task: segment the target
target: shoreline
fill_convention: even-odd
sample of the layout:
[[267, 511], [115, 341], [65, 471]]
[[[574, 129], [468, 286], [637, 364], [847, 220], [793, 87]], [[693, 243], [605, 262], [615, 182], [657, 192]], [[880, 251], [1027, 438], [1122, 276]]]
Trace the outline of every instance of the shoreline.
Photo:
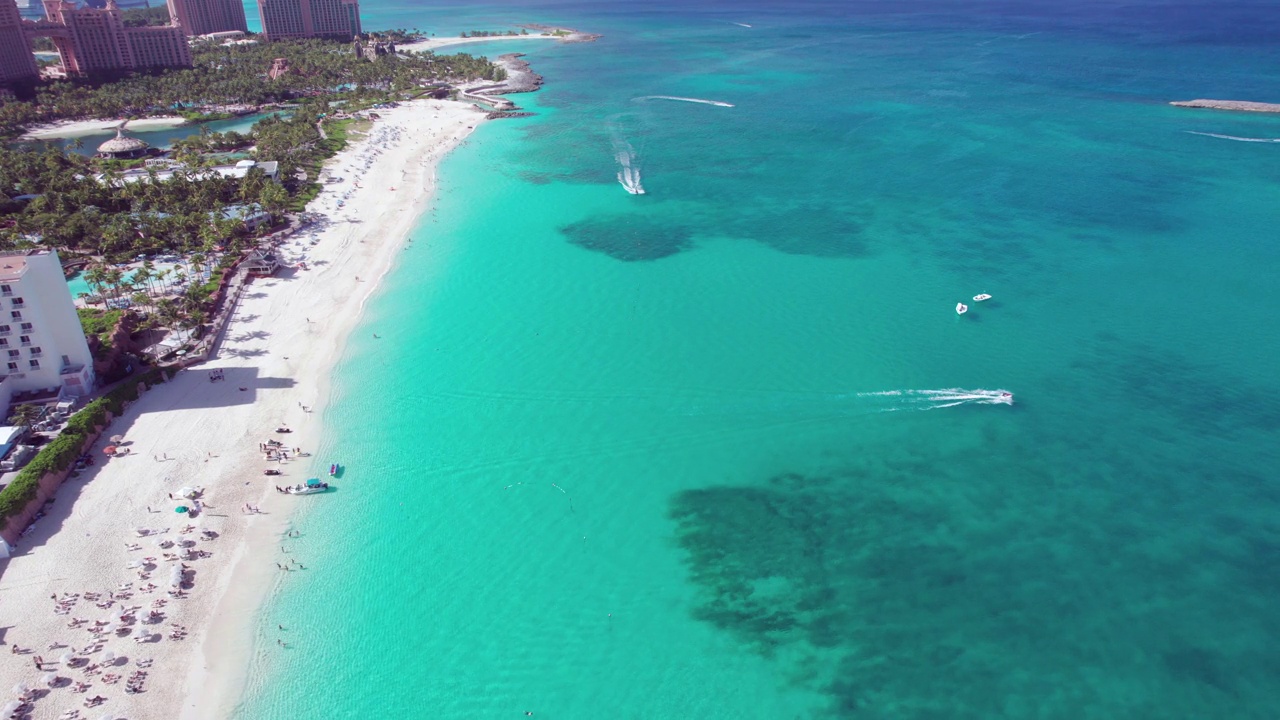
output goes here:
[[[360, 293], [347, 294], [337, 323], [327, 319], [334, 342], [320, 344], [325, 356], [317, 365], [313, 404], [307, 406], [305, 430], [318, 441], [323, 434], [323, 417], [331, 392], [331, 372], [342, 359], [347, 339], [361, 321], [366, 303], [377, 291], [435, 196], [437, 164], [464, 141], [486, 117], [468, 103], [433, 101], [423, 105], [438, 107], [453, 106], [457, 113], [469, 114], [458, 129], [451, 127], [453, 116], [427, 130], [413, 125], [420, 116], [409, 106], [404, 129], [411, 148], [380, 146], [388, 151], [381, 167], [360, 176], [367, 181], [381, 169], [394, 176], [397, 169], [403, 186], [419, 188], [409, 203], [394, 210], [393, 227], [371, 223], [369, 228], [357, 228], [356, 233], [382, 241], [363, 267], [371, 279]], [[190, 663], [182, 720], [226, 720], [242, 700], [251, 657], [255, 650], [254, 633], [261, 608], [283, 579], [264, 560], [245, 554], [250, 547], [271, 547], [279, 543], [282, 534], [291, 528], [300, 498], [270, 494], [266, 502], [273, 507], [283, 507], [280, 521], [260, 523], [240, 547], [241, 553], [232, 568], [211, 619], [203, 653], [206, 664]], [[317, 208], [331, 216], [346, 210], [363, 218], [389, 209], [375, 201], [381, 195], [378, 183], [368, 182], [344, 208], [331, 207], [340, 189], [352, 187], [345, 181], [330, 193], [327, 187], [308, 207], [309, 212]], [[324, 166], [333, 174], [356, 166], [356, 159], [375, 134], [371, 131], [362, 142], [353, 144]], [[356, 199], [369, 199], [371, 213], [358, 212]], [[445, 140], [430, 131], [452, 131]], [[296, 236], [298, 243], [314, 233], [302, 232]]]
[[[547, 41], [556, 41], [567, 44], [572, 43], [592, 42], [599, 39], [601, 35], [581, 32], [567, 28], [537, 25], [520, 25], [519, 27], [537, 32], [536, 34], [520, 35], [507, 35], [476, 37], [457, 37], [433, 38], [397, 46], [397, 51], [408, 52], [419, 52], [434, 51], [438, 48], [487, 42], [522, 41], [534, 40]], [[561, 35], [543, 35], [542, 32], [558, 32], [565, 33]]]
[[[127, 717], [227, 718], [241, 701], [251, 654], [274, 649], [254, 647], [258, 611], [285, 574], [271, 566], [272, 547], [290, 526], [294, 510], [313, 499], [277, 494], [272, 486], [301, 482], [326, 460], [304, 456], [278, 466], [285, 477], [263, 478], [264, 459], [255, 445], [282, 424], [294, 431], [283, 438], [313, 454], [321, 441], [323, 409], [331, 392], [329, 375], [370, 298], [434, 196], [436, 164], [486, 119], [482, 111], [465, 102], [418, 100], [384, 111], [371, 130], [326, 163], [326, 170], [344, 180], [326, 185], [307, 209], [325, 214], [328, 219], [291, 237], [278, 251], [286, 264], [276, 276], [253, 281], [235, 308], [214, 357], [147, 392], [118, 418], [90, 452], [99, 458], [107, 436], [124, 435], [131, 455], [101, 462], [61, 487], [48, 516], [36, 523], [0, 572], [0, 623], [4, 643], [32, 649], [32, 654], [0, 653], [5, 679], [39, 687], [34, 655], [44, 655], [48, 672], [93, 683], [84, 696], [58, 686], [36, 701], [32, 720], [52, 719], [97, 693], [109, 700], [91, 712]], [[102, 621], [122, 605], [143, 607], [165, 598], [160, 624], [131, 623], [128, 637], [107, 636], [104, 647], [126, 660], [106, 672], [134, 673], [137, 659], [152, 659], [144, 693], [134, 694], [51, 660], [81, 647], [88, 638], [83, 629], [67, 627], [69, 616]], [[142, 585], [167, 579], [169, 560], [155, 562], [148, 580], [127, 564], [163, 552], [154, 543], [198, 537], [178, 533], [189, 522], [214, 536], [193, 546], [211, 556], [188, 561], [193, 586], [181, 600]], [[173, 513], [168, 495], [182, 486], [204, 487], [205, 511], [194, 521]], [[118, 593], [108, 610], [85, 601], [84, 592]], [[65, 597], [80, 592], [66, 615], [54, 614], [50, 595]], [[175, 624], [187, 628], [188, 639], [168, 637]], [[226, 381], [211, 381], [210, 370], [221, 370]], [[246, 504], [260, 507], [262, 514], [244, 514]], [[157, 640], [134, 645], [144, 631]], [[134, 528], [149, 528], [147, 537], [136, 536]], [[102, 656], [90, 652], [83, 655], [97, 664]]]
[[63, 120], [34, 126], [26, 130], [18, 139], [23, 140], [39, 140], [66, 139], [90, 135], [112, 130], [122, 126], [128, 131], [147, 130], [182, 126], [187, 123], [186, 119], [179, 116], [163, 116], [134, 119]]

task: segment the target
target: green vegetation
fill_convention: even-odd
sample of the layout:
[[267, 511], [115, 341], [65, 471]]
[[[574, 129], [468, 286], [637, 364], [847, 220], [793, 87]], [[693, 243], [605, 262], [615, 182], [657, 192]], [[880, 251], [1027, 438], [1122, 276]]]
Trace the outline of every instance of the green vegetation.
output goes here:
[[122, 12], [123, 24], [128, 27], [159, 26], [167, 25], [170, 21], [167, 5], [161, 4], [153, 7], [127, 9]]
[[8, 419], [8, 423], [13, 426], [29, 428], [38, 421], [42, 413], [41, 409], [38, 406], [29, 404], [21, 404], [16, 407], [11, 415]]
[[[84, 157], [49, 148], [41, 152], [0, 149], [0, 249], [32, 247], [40, 240], [45, 245], [123, 260], [141, 253], [174, 250], [194, 251], [220, 245], [238, 247], [246, 235], [241, 223], [218, 215], [227, 206], [255, 201], [265, 207], [284, 207], [279, 198], [283, 190], [255, 169], [242, 180], [199, 172], [199, 157], [185, 158], [194, 162], [168, 182], [122, 182], [118, 177], [119, 163], [99, 163]], [[8, 199], [22, 194], [37, 196], [23, 203]], [[102, 182], [94, 177], [101, 171]]]
[[[300, 211], [317, 193], [321, 164], [348, 143], [355, 112], [419, 96], [429, 88], [465, 80], [502, 78], [506, 73], [483, 57], [426, 53], [382, 56], [375, 60], [357, 58], [349, 42], [302, 40], [243, 46], [201, 45], [193, 48], [194, 68], [130, 75], [112, 82], [81, 81], [48, 83], [37, 87], [36, 100], [0, 102], [0, 136], [17, 134], [28, 123], [80, 117], [113, 117], [179, 113], [198, 118], [225, 117], [230, 105], [286, 105], [288, 113], [263, 118], [246, 134], [201, 132], [176, 143], [169, 157], [177, 162], [170, 179], [160, 183], [153, 169], [135, 182], [125, 182], [120, 173], [145, 166], [144, 160], [105, 160], [64, 153], [54, 147], [11, 149], [0, 146], [0, 250], [54, 247], [69, 255], [87, 255], [108, 264], [91, 266], [84, 274], [94, 297], [112, 307], [133, 306], [151, 316], [147, 322], [195, 331], [204, 321], [217, 283], [186, 286], [184, 279], [203, 275], [203, 253], [220, 253], [224, 260], [235, 260], [255, 240], [242, 222], [227, 210], [233, 206], [257, 206], [277, 219], [289, 211]], [[204, 170], [219, 160], [206, 154], [244, 149], [252, 145], [255, 160], [278, 162], [276, 182], [255, 168], [243, 178], [230, 178]], [[187, 269], [160, 272], [148, 265], [128, 281], [114, 264], [161, 252], [189, 257]], [[420, 38], [419, 32], [399, 30], [376, 34], [384, 42]], [[286, 60], [289, 71], [270, 81], [265, 74], [277, 57]]]
[[520, 34], [527, 35], [527, 31], [522, 30], [519, 34], [515, 30], [501, 31], [490, 31], [475, 30], [467, 32], [465, 31], [460, 34], [460, 37], [465, 38], [493, 37], [495, 38], [516, 36]]
[[95, 354], [95, 359], [103, 359], [111, 349], [112, 334], [124, 314], [124, 310], [106, 310], [90, 308], [81, 308], [77, 311], [85, 336], [97, 337], [99, 342], [99, 352]]
[[114, 329], [119, 322], [124, 313], [122, 310], [105, 310], [86, 308], [80, 308], [78, 312], [82, 327], [86, 336], [90, 335], [97, 336], [100, 342], [107, 344]]
[[[341, 87], [343, 96], [356, 100], [413, 90], [423, 84], [454, 80], [491, 79], [495, 66], [483, 57], [421, 53], [386, 56], [376, 61], [356, 58], [349, 43], [321, 40], [297, 40], [238, 46], [202, 45], [192, 48], [194, 67], [135, 74], [107, 83], [85, 80], [52, 82], [38, 86], [36, 100], [0, 103], [0, 136], [16, 136], [25, 125], [61, 119], [88, 117], [128, 117], [191, 111], [201, 112], [218, 111], [217, 105], [239, 104], [262, 105], [301, 98], [334, 95]], [[275, 58], [285, 58], [291, 70], [276, 80], [264, 79]], [[402, 30], [381, 34], [390, 37], [412, 38]]]
[[153, 369], [93, 401], [70, 418], [59, 436], [44, 446], [28, 465], [22, 469], [11, 483], [0, 491], [0, 522], [22, 512], [37, 497], [40, 479], [48, 473], [65, 471], [73, 465], [81, 453], [81, 449], [90, 436], [106, 423], [108, 412], [118, 416], [127, 404], [137, 399], [139, 395], [138, 383], [144, 383], [149, 387], [169, 379], [166, 372], [160, 369]]

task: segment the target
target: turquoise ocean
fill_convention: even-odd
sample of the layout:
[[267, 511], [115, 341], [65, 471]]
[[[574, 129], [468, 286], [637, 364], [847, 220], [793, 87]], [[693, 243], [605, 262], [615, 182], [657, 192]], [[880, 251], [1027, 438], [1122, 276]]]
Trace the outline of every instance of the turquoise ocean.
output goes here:
[[[256, 621], [257, 644], [237, 718], [790, 718], [959, 719], [1274, 718], [1280, 703], [1280, 368], [1279, 117], [1180, 109], [1167, 101], [1202, 97], [1280, 101], [1280, 12], [1264, 3], [798, 2], [518, 2], [447, 5], [367, 0], [365, 28], [418, 27], [442, 34], [542, 21], [605, 34], [596, 44], [495, 43], [468, 47], [477, 54], [524, 50], [548, 86], [518, 99], [537, 117], [488, 123], [440, 166], [440, 192], [350, 340], [336, 374], [314, 473], [341, 462], [335, 493], [303, 499], [289, 551], [307, 570], [284, 574]], [[630, 195], [617, 180], [624, 165], [639, 174], [647, 195]]]

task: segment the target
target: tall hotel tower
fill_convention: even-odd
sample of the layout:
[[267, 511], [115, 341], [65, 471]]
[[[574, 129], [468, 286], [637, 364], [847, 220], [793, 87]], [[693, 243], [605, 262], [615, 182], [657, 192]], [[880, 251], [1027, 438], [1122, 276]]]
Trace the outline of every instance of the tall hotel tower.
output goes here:
[[258, 0], [258, 4], [263, 31], [268, 40], [295, 37], [307, 38], [324, 37], [351, 40], [361, 33], [358, 0]]
[[0, 84], [33, 82], [37, 79], [38, 71], [31, 48], [31, 44], [24, 34], [19, 8], [13, 0], [0, 0]]
[[241, 0], [168, 0], [168, 8], [171, 19], [181, 26], [188, 36], [195, 36], [221, 32], [236, 31], [247, 32], [246, 16]]

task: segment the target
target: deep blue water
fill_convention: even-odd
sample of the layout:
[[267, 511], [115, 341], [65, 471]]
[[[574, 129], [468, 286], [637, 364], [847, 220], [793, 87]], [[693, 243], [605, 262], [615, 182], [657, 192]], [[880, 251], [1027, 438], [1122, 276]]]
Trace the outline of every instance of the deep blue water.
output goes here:
[[[422, 27], [444, 35], [538, 21], [604, 33], [594, 45], [520, 45], [549, 84], [527, 103], [537, 118], [488, 124], [441, 166], [441, 194], [348, 348], [329, 412], [324, 454], [349, 464], [342, 492], [307, 506], [297, 547], [315, 571], [283, 583], [264, 615], [243, 717], [430, 717], [679, 718], [1271, 718], [1280, 702], [1279, 519], [1276, 282], [1280, 153], [1280, 117], [1177, 109], [1168, 101], [1204, 97], [1280, 101], [1280, 13], [1266, 3], [908, 2], [887, 3], [506, 3], [458, 6], [364, 3], [365, 27]], [[937, 399], [924, 391], [959, 388], [1013, 391], [1014, 406]], [[640, 172], [647, 195], [628, 195], [617, 179], [624, 165]], [[310, 625], [278, 652], [273, 627]], [[515, 44], [466, 47], [495, 55]], [[730, 107], [654, 97], [714, 100]]]

